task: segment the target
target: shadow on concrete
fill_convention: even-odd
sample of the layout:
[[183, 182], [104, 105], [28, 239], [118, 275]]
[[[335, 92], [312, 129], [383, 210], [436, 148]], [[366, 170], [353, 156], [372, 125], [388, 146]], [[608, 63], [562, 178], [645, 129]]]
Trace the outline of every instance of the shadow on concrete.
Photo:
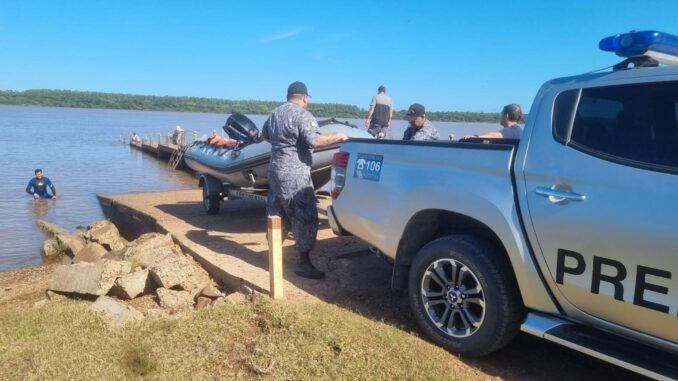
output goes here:
[[[411, 315], [406, 294], [393, 291], [390, 287], [391, 264], [367, 251], [367, 245], [352, 237], [335, 237], [319, 239], [312, 255], [313, 263], [327, 274], [324, 281], [310, 280], [299, 277], [293, 272], [296, 256], [293, 247], [287, 246], [283, 249], [284, 265], [284, 278], [297, 287], [327, 302], [346, 308], [371, 319], [386, 322], [425, 339]], [[513, 342], [501, 350], [483, 358], [463, 358], [465, 363], [491, 375], [507, 380], [599, 380], [604, 379], [627, 380], [646, 379], [633, 373], [601, 361], [521, 332]], [[266, 249], [262, 250], [260, 243], [265, 241], [266, 225], [265, 209], [261, 203], [244, 200], [223, 202], [219, 215], [209, 216], [203, 214], [200, 203], [190, 202], [156, 206], [162, 211], [182, 219], [196, 228], [188, 232], [187, 238], [220, 254], [233, 256], [264, 270], [268, 270], [268, 253]], [[253, 241], [245, 243], [234, 241], [232, 234], [252, 233]], [[321, 217], [320, 229], [328, 227], [326, 218]]]

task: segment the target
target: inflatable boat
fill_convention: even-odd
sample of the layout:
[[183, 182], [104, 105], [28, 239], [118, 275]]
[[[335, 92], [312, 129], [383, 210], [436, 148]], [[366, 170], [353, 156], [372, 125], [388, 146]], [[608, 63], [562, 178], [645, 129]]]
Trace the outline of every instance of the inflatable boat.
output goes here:
[[[227, 120], [223, 128], [228, 135], [232, 142], [238, 141], [234, 146], [210, 144], [210, 140], [198, 141], [187, 148], [184, 154], [184, 160], [187, 166], [199, 173], [210, 175], [218, 179], [229, 186], [246, 188], [251, 187], [262, 189], [268, 188], [267, 171], [271, 154], [271, 145], [262, 138], [260, 129], [246, 116], [235, 112]], [[319, 189], [330, 180], [333, 154], [338, 151], [340, 143], [313, 150], [312, 177], [315, 189]], [[332, 118], [319, 122], [321, 134], [340, 131], [353, 138], [372, 138], [370, 134], [347, 122], [340, 122]]]

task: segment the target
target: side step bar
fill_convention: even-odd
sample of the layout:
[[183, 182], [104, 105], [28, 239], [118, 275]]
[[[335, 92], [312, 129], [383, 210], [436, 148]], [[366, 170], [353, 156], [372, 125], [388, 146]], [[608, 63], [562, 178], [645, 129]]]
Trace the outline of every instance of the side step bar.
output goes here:
[[522, 331], [562, 345], [575, 350], [646, 376], [660, 380], [678, 380], [678, 356], [620, 336], [598, 329], [576, 324], [544, 314], [530, 312], [521, 327]]

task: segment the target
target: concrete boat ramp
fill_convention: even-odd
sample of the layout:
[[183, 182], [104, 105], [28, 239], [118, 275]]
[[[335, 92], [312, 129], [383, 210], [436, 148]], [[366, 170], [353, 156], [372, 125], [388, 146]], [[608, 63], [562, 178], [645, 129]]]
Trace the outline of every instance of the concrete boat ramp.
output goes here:
[[[267, 226], [265, 206], [262, 202], [242, 199], [223, 201], [219, 215], [206, 215], [202, 208], [202, 194], [200, 189], [195, 190], [115, 195], [98, 195], [104, 214], [116, 224], [124, 237], [132, 239], [146, 232], [171, 233], [176, 243], [203, 265], [212, 276], [226, 287], [236, 290], [250, 289], [265, 294], [269, 294], [268, 245], [266, 239]], [[320, 223], [317, 244], [311, 255], [314, 264], [326, 273], [325, 280], [311, 280], [299, 277], [293, 272], [297, 259], [292, 239], [286, 239], [283, 243], [283, 254], [284, 300], [291, 301], [359, 301], [360, 306], [350, 303], [355, 308], [379, 309], [381, 304], [389, 304], [391, 266], [382, 259], [370, 253], [366, 244], [353, 237], [337, 237], [332, 233], [325, 216], [320, 215]], [[329, 197], [318, 196], [322, 206], [330, 203]]]

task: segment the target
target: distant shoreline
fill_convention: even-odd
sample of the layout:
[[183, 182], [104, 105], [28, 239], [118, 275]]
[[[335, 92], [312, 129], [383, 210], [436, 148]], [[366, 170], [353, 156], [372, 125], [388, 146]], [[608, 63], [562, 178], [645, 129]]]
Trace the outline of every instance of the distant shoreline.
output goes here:
[[[283, 102], [251, 100], [232, 100], [213, 98], [139, 95], [80, 91], [39, 89], [40, 90], [14, 91], [10, 90], [0, 91], [0, 105], [9, 105], [103, 109], [152, 111], [191, 112], [228, 114], [236, 112], [253, 115], [265, 115]], [[366, 117], [367, 110], [351, 105], [328, 103], [311, 103], [308, 110], [318, 117], [327, 117], [361, 119]], [[448, 122], [498, 122], [500, 113], [465, 112], [460, 111], [431, 111], [426, 114], [432, 120]], [[406, 110], [394, 111], [393, 119], [403, 119]]]

